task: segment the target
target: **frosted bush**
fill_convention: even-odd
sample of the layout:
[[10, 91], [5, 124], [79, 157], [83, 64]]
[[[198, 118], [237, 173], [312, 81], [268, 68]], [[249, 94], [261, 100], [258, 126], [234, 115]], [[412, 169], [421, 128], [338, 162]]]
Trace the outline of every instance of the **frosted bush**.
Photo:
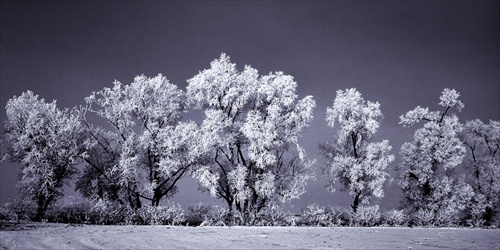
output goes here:
[[333, 223], [334, 225], [343, 226], [351, 226], [352, 216], [352, 209], [339, 208], [335, 209], [336, 208], [331, 208], [331, 212], [334, 217], [333, 219]]
[[0, 207], [0, 221], [3, 220], [16, 220], [18, 219], [17, 214], [12, 211], [9, 209], [5, 207]]
[[210, 209], [209, 213], [205, 219], [202, 224], [203, 225], [208, 226], [206, 225], [219, 226], [224, 226], [227, 224], [234, 224], [236, 223], [230, 221], [231, 215], [228, 209], [223, 207], [218, 206], [214, 206]]
[[194, 205], [188, 208], [188, 212], [186, 216], [186, 221], [187, 225], [194, 226], [223, 226], [231, 224], [230, 219], [230, 215], [229, 211], [225, 208], [208, 204], [203, 203], [199, 202]]
[[434, 222], [434, 218], [435, 214], [432, 210], [424, 209], [420, 209], [411, 215], [411, 223], [415, 226], [432, 226]]
[[180, 225], [185, 222], [186, 218], [183, 210], [180, 204], [173, 203], [166, 206], [146, 206], [141, 208], [136, 211], [136, 214], [140, 220], [139, 219], [139, 224], [148, 225]]
[[188, 211], [186, 215], [186, 223], [191, 226], [198, 226], [205, 221], [212, 208], [212, 206], [208, 204], [206, 204], [202, 202], [198, 202], [193, 206], [188, 207]]
[[494, 215], [490, 227], [495, 228], [500, 228], [500, 213], [499, 215], [498, 213]]
[[36, 204], [30, 199], [19, 198], [15, 198], [15, 199], [10, 200], [10, 202], [6, 204], [6, 208], [11, 211], [16, 215], [18, 219], [27, 219], [29, 220], [35, 217], [36, 213]]
[[466, 225], [473, 227], [482, 227], [486, 225], [487, 221], [484, 219], [485, 211], [490, 211], [492, 210], [488, 205], [485, 200], [485, 196], [481, 194], [477, 194], [471, 200], [469, 206], [468, 212], [466, 216], [465, 217]]
[[46, 213], [46, 217], [48, 221], [66, 223], [84, 223], [88, 222], [88, 211], [90, 210], [91, 206], [89, 202], [84, 200], [79, 200], [71, 196], [62, 200], [58, 200]]
[[308, 205], [302, 210], [301, 219], [302, 224], [308, 226], [332, 226], [334, 225], [335, 217], [333, 213], [326, 208], [317, 204], [312, 204]]
[[253, 220], [251, 221], [250, 225], [257, 226], [289, 226], [293, 224], [295, 219], [293, 214], [287, 213], [280, 209], [278, 205], [273, 204], [269, 206], [262, 209], [257, 215], [253, 216]]
[[88, 215], [88, 219], [91, 224], [107, 225], [111, 225], [130, 224], [125, 222], [127, 222], [132, 213], [128, 208], [119, 204], [115, 202], [110, 201], [106, 199], [97, 199], [89, 201], [91, 205]]
[[443, 209], [439, 210], [435, 213], [434, 226], [444, 226], [446, 227], [455, 226], [458, 224], [460, 212], [459, 214], [454, 208], [454, 206], [448, 206]]
[[381, 215], [379, 211], [379, 206], [377, 205], [373, 205], [371, 206], [359, 206], [356, 212], [357, 213], [353, 213], [352, 221], [353, 225], [360, 226], [375, 226], [380, 224], [381, 220]]
[[404, 226], [407, 222], [407, 217], [404, 213], [403, 210], [398, 210], [395, 209], [384, 212], [382, 215], [382, 219], [383, 223], [384, 224], [388, 226]]

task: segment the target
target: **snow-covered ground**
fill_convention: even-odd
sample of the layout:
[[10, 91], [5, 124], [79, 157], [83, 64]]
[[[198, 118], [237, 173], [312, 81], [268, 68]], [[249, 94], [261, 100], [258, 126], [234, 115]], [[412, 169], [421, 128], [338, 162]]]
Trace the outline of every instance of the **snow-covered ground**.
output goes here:
[[500, 249], [500, 229], [432, 228], [396, 228], [382, 227], [364, 228], [342, 227], [331, 228], [309, 227], [199, 227], [155, 226], [113, 226], [48, 224], [26, 224], [12, 228], [4, 228], [0, 230], [0, 249], [312, 249], [319, 248], [352, 249]]

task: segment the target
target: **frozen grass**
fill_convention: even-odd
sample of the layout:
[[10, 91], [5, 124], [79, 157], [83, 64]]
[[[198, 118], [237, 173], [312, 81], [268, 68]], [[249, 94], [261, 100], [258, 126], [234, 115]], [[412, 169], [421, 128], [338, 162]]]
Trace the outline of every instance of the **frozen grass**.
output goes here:
[[0, 249], [314, 249], [318, 248], [353, 249], [500, 249], [500, 229], [429, 228], [385, 227], [336, 227], [332, 228], [324, 227], [196, 227], [174, 226], [117, 226], [75, 225], [48, 223], [28, 223], [4, 226], [0, 231]]

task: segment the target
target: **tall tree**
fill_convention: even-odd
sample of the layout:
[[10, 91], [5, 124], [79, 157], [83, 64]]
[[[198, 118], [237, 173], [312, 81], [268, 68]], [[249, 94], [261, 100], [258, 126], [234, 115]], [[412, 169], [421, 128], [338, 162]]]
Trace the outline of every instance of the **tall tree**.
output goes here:
[[332, 107], [327, 107], [326, 118], [329, 126], [333, 128], [338, 127], [336, 136], [336, 140], [324, 144], [320, 144], [320, 149], [323, 155], [327, 158], [328, 162], [323, 166], [323, 171], [327, 177], [328, 182], [327, 186], [328, 190], [334, 192], [337, 180], [340, 182], [342, 189], [348, 190], [350, 195], [354, 197], [352, 208], [355, 214], [360, 203], [368, 203], [372, 197], [382, 198], [384, 195], [383, 186], [388, 180], [389, 174], [385, 171], [389, 164], [394, 160], [394, 156], [388, 152], [392, 149], [387, 140], [380, 142], [370, 142], [370, 140], [377, 131], [383, 116], [380, 110], [380, 104], [377, 102], [366, 101], [356, 89], [352, 88], [344, 91], [338, 90]]
[[150, 201], [152, 206], [157, 206], [162, 198], [172, 196], [176, 191], [176, 185], [179, 180], [195, 168], [203, 157], [203, 148], [199, 146], [199, 141], [203, 140], [198, 127], [194, 122], [182, 122], [181, 119], [186, 107], [184, 92], [161, 75], [149, 79], [143, 75], [137, 76], [130, 85], [123, 85], [116, 80], [112, 88], [106, 88], [86, 98], [90, 111], [105, 119], [113, 130], [105, 135], [94, 132], [90, 138], [96, 153], [104, 151], [110, 158], [103, 162], [100, 154], [89, 156], [86, 160], [90, 169], [88, 173], [96, 172], [115, 173], [119, 178], [119, 184], [126, 190], [129, 203], [133, 208], [141, 208], [141, 198]]
[[62, 194], [64, 185], [73, 177], [77, 170], [74, 165], [80, 162], [84, 151], [81, 145], [83, 138], [80, 120], [81, 116], [79, 111], [75, 109], [69, 109], [61, 110], [57, 108], [56, 101], [48, 103], [41, 99], [30, 90], [18, 97], [14, 96], [7, 102], [6, 109], [7, 119], [5, 124], [8, 153], [11, 161], [20, 163], [23, 165], [18, 186], [19, 191], [24, 197], [32, 199], [37, 205], [35, 220], [43, 219], [47, 210]]
[[271, 202], [284, 202], [298, 197], [304, 193], [307, 181], [313, 177], [311, 162], [306, 162], [304, 151], [298, 143], [298, 138], [312, 120], [315, 103], [311, 95], [298, 101], [295, 93], [297, 84], [292, 77], [281, 72], [271, 73], [265, 76], [259, 76], [257, 70], [247, 65], [241, 72], [236, 69], [236, 65], [230, 62], [230, 57], [222, 53], [220, 58], [211, 62], [211, 68], [203, 70], [188, 81], [187, 93], [188, 99], [195, 108], [205, 109], [205, 117], [201, 129], [212, 134], [211, 148], [213, 163], [199, 171], [197, 175], [203, 188], [218, 198], [224, 199], [232, 212], [233, 205], [241, 216], [243, 225], [247, 223], [248, 215], [257, 213]]
[[475, 194], [472, 200], [471, 207], [471, 213], [474, 223], [478, 224], [491, 225], [495, 217], [500, 214], [500, 128], [500, 122], [491, 120], [489, 124], [484, 123], [478, 119], [466, 122], [461, 136], [464, 143], [470, 150], [470, 156], [465, 165], [472, 175]]
[[459, 137], [463, 127], [455, 113], [450, 113], [454, 109], [460, 111], [465, 105], [459, 100], [460, 94], [455, 89], [444, 89], [440, 97], [439, 105], [443, 107], [444, 111], [431, 111], [427, 108], [423, 108], [419, 106], [400, 117], [400, 124], [406, 127], [411, 126], [421, 121], [425, 122], [424, 126], [415, 131], [413, 142], [405, 142], [401, 148], [402, 162], [397, 169], [399, 173], [399, 184], [403, 192], [403, 205], [412, 212], [425, 211], [433, 215], [432, 223], [441, 224], [450, 223], [457, 219], [459, 210], [463, 209], [473, 193], [471, 187], [465, 184], [462, 179], [458, 179], [453, 175], [455, 167], [462, 163], [466, 150]]

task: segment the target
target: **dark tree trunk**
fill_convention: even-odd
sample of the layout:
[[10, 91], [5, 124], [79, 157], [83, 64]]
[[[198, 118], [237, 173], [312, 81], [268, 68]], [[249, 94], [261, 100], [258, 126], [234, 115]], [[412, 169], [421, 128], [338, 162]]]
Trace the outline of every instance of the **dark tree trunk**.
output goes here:
[[228, 197], [225, 198], [225, 199], [227, 203], [228, 207], [228, 212], [227, 219], [226, 223], [231, 223], [233, 219], [233, 209], [232, 205], [233, 201]]
[[155, 207], [159, 206], [159, 203], [162, 197], [162, 193], [160, 189], [161, 188], [156, 188], [154, 191], [153, 197], [151, 203], [152, 201], [151, 205]]
[[359, 206], [359, 201], [361, 193], [362, 192], [357, 192], [354, 200], [353, 205], [351, 205], [351, 209], [352, 208], [354, 213], [356, 213]]
[[46, 213], [50, 204], [51, 204], [54, 198], [54, 195], [48, 195], [48, 197], [44, 196], [46, 195], [42, 195], [38, 197], [37, 202], [37, 211], [34, 220], [37, 221], [42, 221], [44, 218], [45, 220]]
[[37, 205], [37, 209], [36, 214], [34, 220], [35, 221], [41, 221], [44, 219], [47, 207], [45, 199], [45, 197], [43, 196], [39, 197], [38, 196]]

